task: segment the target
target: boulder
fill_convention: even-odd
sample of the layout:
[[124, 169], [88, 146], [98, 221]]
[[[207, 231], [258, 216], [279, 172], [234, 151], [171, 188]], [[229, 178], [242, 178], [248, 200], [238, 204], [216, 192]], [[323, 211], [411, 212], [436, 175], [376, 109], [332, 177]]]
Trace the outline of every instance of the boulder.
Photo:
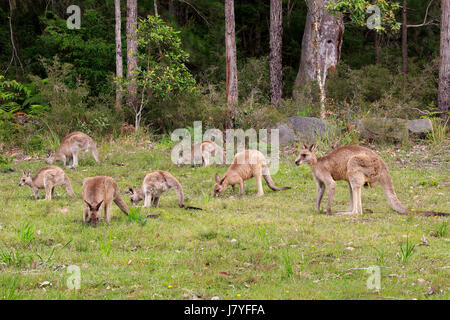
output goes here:
[[300, 138], [305, 138], [311, 140], [316, 140], [320, 138], [325, 135], [326, 131], [326, 127], [327, 123], [323, 120], [318, 118], [310, 117], [306, 117], [295, 116], [287, 118], [291, 124], [299, 137]]
[[289, 123], [280, 123], [274, 128], [279, 130], [279, 141], [280, 145], [288, 145], [297, 140], [298, 138], [296, 134], [293, 129], [292, 125]]
[[408, 129], [409, 133], [417, 135], [424, 135], [432, 131], [432, 124], [430, 119], [418, 119], [414, 120], [409, 120], [408, 123]]
[[361, 137], [372, 140], [397, 141], [405, 141], [408, 137], [408, 120], [401, 119], [395, 118], [369, 118], [367, 119], [360, 119], [355, 122], [357, 129], [361, 132]]

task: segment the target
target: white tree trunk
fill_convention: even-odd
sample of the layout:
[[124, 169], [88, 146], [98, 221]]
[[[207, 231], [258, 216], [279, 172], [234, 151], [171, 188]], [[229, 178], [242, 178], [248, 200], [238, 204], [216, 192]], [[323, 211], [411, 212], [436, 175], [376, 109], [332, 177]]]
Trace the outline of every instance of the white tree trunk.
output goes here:
[[122, 109], [122, 86], [119, 81], [123, 78], [123, 59], [122, 54], [121, 31], [121, 15], [120, 0], [115, 0], [115, 31], [116, 53], [116, 76], [118, 79], [118, 86], [116, 90], [116, 106], [118, 110]]
[[342, 18], [333, 16], [325, 9], [325, 5], [331, 0], [307, 0], [308, 10], [306, 23], [302, 41], [302, 49], [299, 70], [294, 85], [293, 92], [293, 96], [296, 101], [299, 97], [299, 91], [300, 87], [312, 81], [322, 79], [318, 82], [319, 86], [325, 85], [326, 75], [330, 69], [335, 69], [340, 59], [344, 30], [344, 24]]
[[282, 97], [282, 0], [271, 0], [270, 3], [270, 93], [271, 103], [277, 106], [280, 104]]
[[449, 111], [450, 103], [450, 0], [442, 0], [441, 5], [442, 14], [441, 17], [441, 24], [440, 47], [440, 66], [439, 77], [438, 100], [438, 104], [439, 108], [442, 113], [442, 116], [446, 116]]
[[225, 36], [226, 58], [226, 100], [228, 112], [229, 113], [227, 122], [225, 125], [226, 128], [232, 128], [234, 125], [234, 120], [236, 113], [236, 107], [238, 100], [238, 89], [237, 66], [235, 32], [234, 0], [225, 0]]

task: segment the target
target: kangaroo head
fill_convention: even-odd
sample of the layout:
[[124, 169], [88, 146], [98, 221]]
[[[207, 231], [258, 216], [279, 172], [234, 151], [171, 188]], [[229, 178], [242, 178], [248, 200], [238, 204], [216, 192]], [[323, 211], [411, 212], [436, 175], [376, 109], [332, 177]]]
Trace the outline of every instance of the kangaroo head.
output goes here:
[[46, 163], [49, 164], [53, 164], [55, 160], [55, 156], [53, 155], [52, 154], [50, 150], [48, 150], [47, 153]]
[[133, 187], [129, 187], [129, 192], [131, 196], [130, 197], [130, 201], [132, 205], [137, 206], [138, 203], [144, 198], [142, 193], [134, 186]]
[[225, 179], [225, 177], [221, 179], [218, 173], [216, 173], [215, 178], [216, 183], [215, 184], [213, 188], [213, 195], [216, 197], [218, 197], [220, 193], [224, 192], [226, 188], [226, 187], [223, 183]]
[[65, 155], [61, 154], [62, 153], [57, 152], [53, 154], [52, 154], [50, 150], [48, 150], [47, 153], [46, 163], [51, 165], [52, 164], [56, 161], [63, 161], [63, 163], [66, 159]]
[[32, 183], [32, 179], [31, 177], [32, 171], [26, 172], [23, 169], [22, 172], [23, 174], [19, 182], [19, 186], [23, 186], [25, 184], [30, 184]]
[[97, 204], [92, 204], [84, 200], [89, 210], [88, 217], [89, 218], [88, 221], [92, 226], [96, 226], [98, 224], [101, 215], [100, 208], [103, 202], [103, 200], [102, 200]]
[[299, 166], [304, 163], [308, 163], [310, 164], [317, 159], [314, 152], [317, 146], [316, 144], [313, 144], [308, 147], [306, 144], [303, 144], [303, 149], [301, 149], [300, 153], [295, 161], [295, 165]]

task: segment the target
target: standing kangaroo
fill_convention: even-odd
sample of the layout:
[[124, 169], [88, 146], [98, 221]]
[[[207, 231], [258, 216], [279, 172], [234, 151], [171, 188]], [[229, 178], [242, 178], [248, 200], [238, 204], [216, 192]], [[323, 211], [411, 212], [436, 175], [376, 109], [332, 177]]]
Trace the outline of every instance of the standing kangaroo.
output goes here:
[[[402, 205], [395, 192], [391, 176], [385, 163], [375, 152], [370, 149], [359, 146], [343, 146], [336, 149], [329, 154], [321, 158], [317, 158], [314, 152], [317, 145], [313, 144], [310, 146], [303, 145], [303, 148], [295, 161], [295, 165], [299, 166], [303, 163], [307, 163], [310, 167], [312, 171], [313, 177], [317, 185], [317, 192], [316, 211], [320, 211], [320, 204], [326, 187], [328, 187], [328, 202], [326, 210], [329, 215], [331, 212], [331, 204], [335, 194], [336, 181], [341, 180], [347, 181], [349, 187], [350, 197], [350, 202], [349, 211], [341, 214], [362, 215], [361, 192], [362, 187], [373, 187], [379, 183], [382, 187], [388, 203], [392, 209], [401, 214], [406, 214], [411, 212]], [[428, 216], [435, 215], [448, 215], [444, 213], [428, 211], [416, 211], [417, 213]]]
[[60, 146], [52, 156], [48, 151], [48, 157], [45, 161], [49, 164], [52, 164], [56, 161], [62, 161], [65, 167], [66, 166], [66, 160], [70, 161], [68, 167], [74, 166], [72, 167], [78, 167], [78, 152], [83, 151], [88, 152], [90, 149], [96, 162], [99, 163], [99, 154], [95, 144], [92, 138], [85, 134], [81, 132], [72, 132], [63, 139]]
[[223, 148], [218, 145], [214, 142], [209, 140], [205, 140], [201, 142], [195, 143], [190, 153], [184, 154], [178, 159], [177, 164], [179, 166], [185, 164], [199, 164], [203, 163], [203, 166], [206, 167], [210, 164], [211, 157], [215, 157], [217, 155], [222, 162], [224, 162], [224, 152]]
[[258, 190], [257, 196], [262, 196], [264, 193], [262, 185], [262, 178], [263, 176], [267, 184], [272, 190], [276, 191], [290, 189], [290, 187], [276, 187], [270, 175], [266, 160], [264, 156], [260, 151], [254, 150], [244, 150], [244, 151], [237, 153], [232, 164], [230, 166], [222, 179], [216, 172], [215, 179], [216, 182], [213, 188], [214, 197], [225, 191], [227, 187], [231, 185], [234, 192], [236, 183], [239, 185], [239, 194], [244, 195], [244, 181], [253, 177], [256, 177]]
[[167, 171], [155, 170], [146, 175], [139, 191], [136, 187], [130, 187], [129, 191], [131, 195], [130, 200], [133, 205], [137, 205], [139, 201], [144, 200], [144, 207], [148, 207], [152, 206], [157, 207], [162, 193], [171, 189], [176, 191], [178, 199], [178, 204], [180, 208], [202, 210], [202, 209], [195, 207], [189, 207], [184, 204], [184, 195], [182, 187], [176, 178]]
[[101, 216], [101, 211], [104, 207], [105, 218], [106, 222], [110, 223], [111, 213], [111, 206], [113, 201], [126, 215], [128, 215], [129, 209], [125, 202], [121, 199], [118, 186], [112, 177], [104, 176], [97, 176], [84, 179], [82, 189], [82, 197], [85, 203], [85, 206], [83, 216], [83, 222], [89, 222], [93, 227], [97, 225]]
[[61, 168], [54, 166], [46, 166], [38, 171], [35, 176], [31, 177], [32, 171], [27, 172], [23, 171], [23, 175], [19, 183], [19, 186], [23, 186], [25, 184], [29, 186], [33, 189], [35, 198], [37, 201], [38, 197], [38, 189], [45, 189], [45, 200], [51, 200], [54, 195], [54, 188], [57, 186], [65, 186], [67, 192], [71, 197], [75, 197], [69, 178]]

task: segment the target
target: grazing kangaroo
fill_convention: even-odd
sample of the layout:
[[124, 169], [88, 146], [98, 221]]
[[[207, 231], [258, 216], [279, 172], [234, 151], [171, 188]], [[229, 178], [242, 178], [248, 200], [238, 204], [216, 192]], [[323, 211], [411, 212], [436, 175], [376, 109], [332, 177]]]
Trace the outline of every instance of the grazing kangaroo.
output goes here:
[[266, 160], [264, 156], [260, 151], [254, 150], [244, 150], [244, 151], [237, 153], [232, 164], [230, 166], [222, 179], [216, 172], [215, 179], [216, 182], [213, 188], [213, 192], [214, 196], [218, 196], [225, 191], [227, 187], [231, 185], [234, 192], [236, 183], [239, 185], [239, 194], [244, 195], [244, 181], [253, 177], [255, 177], [257, 181], [258, 191], [257, 196], [261, 196], [264, 194], [262, 184], [262, 178], [263, 176], [267, 184], [272, 190], [276, 191], [290, 189], [290, 187], [276, 187], [270, 175]]
[[185, 164], [199, 164], [203, 163], [203, 166], [206, 167], [210, 164], [210, 158], [217, 155], [224, 163], [224, 152], [223, 148], [218, 145], [214, 142], [209, 140], [206, 140], [201, 142], [195, 143], [192, 149], [191, 148], [191, 153], [184, 154], [178, 159], [177, 164], [179, 166]]
[[201, 208], [185, 206], [184, 201], [184, 195], [182, 187], [176, 178], [167, 171], [155, 170], [146, 175], [139, 191], [136, 187], [130, 187], [129, 191], [131, 195], [130, 199], [132, 204], [136, 206], [141, 200], [144, 200], [144, 207], [149, 207], [151, 206], [158, 207], [160, 197], [163, 192], [173, 189], [176, 191], [178, 198], [178, 204], [180, 208], [202, 210]]
[[72, 167], [78, 167], [78, 152], [83, 151], [88, 152], [90, 149], [96, 162], [99, 163], [99, 154], [95, 144], [92, 138], [85, 134], [81, 132], [72, 132], [63, 139], [60, 146], [52, 156], [48, 151], [48, 157], [45, 161], [49, 164], [52, 164], [56, 161], [62, 161], [65, 167], [66, 166], [66, 160], [70, 161], [68, 167], [74, 166]]
[[75, 197], [69, 178], [61, 168], [54, 166], [46, 166], [38, 171], [35, 176], [31, 177], [32, 171], [27, 172], [23, 171], [23, 175], [19, 183], [19, 186], [23, 186], [25, 184], [29, 186], [33, 189], [35, 198], [37, 201], [38, 197], [38, 189], [45, 189], [45, 200], [51, 200], [54, 195], [54, 188], [57, 186], [65, 186], [67, 192], [71, 197]]
[[125, 202], [121, 199], [118, 186], [113, 178], [106, 176], [97, 176], [84, 179], [82, 189], [82, 195], [85, 205], [83, 216], [83, 222], [89, 222], [93, 227], [97, 225], [101, 216], [101, 209], [104, 208], [105, 218], [106, 222], [110, 223], [111, 213], [111, 206], [113, 201], [126, 215], [128, 215], [129, 209]]
[[[401, 214], [406, 214], [411, 212], [402, 205], [395, 193], [392, 178], [384, 161], [373, 150], [359, 146], [343, 146], [336, 149], [329, 154], [321, 158], [317, 158], [314, 152], [317, 145], [313, 144], [310, 146], [303, 145], [303, 148], [295, 161], [295, 165], [299, 166], [303, 163], [307, 163], [311, 168], [314, 179], [317, 185], [317, 192], [316, 211], [320, 211], [320, 204], [326, 187], [328, 187], [328, 202], [326, 210], [329, 215], [331, 212], [331, 204], [335, 193], [336, 181], [341, 180], [347, 181], [349, 187], [350, 197], [350, 202], [349, 211], [341, 214], [362, 215], [361, 192], [362, 187], [373, 187], [379, 183], [382, 187], [387, 200], [392, 209]], [[439, 215], [448, 215], [445, 213], [436, 212], [430, 211], [415, 211], [418, 213], [426, 216]]]

